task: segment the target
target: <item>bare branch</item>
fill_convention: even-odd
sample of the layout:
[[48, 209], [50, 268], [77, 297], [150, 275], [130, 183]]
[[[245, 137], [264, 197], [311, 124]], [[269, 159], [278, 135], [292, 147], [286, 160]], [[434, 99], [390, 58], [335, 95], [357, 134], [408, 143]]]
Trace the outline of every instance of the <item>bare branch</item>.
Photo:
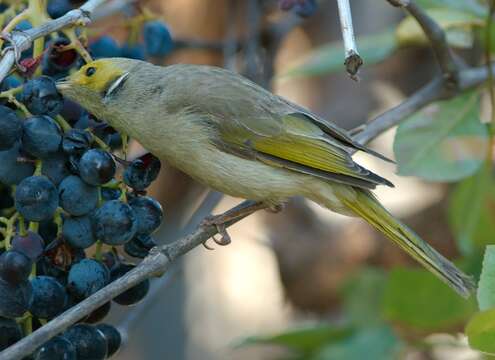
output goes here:
[[345, 51], [345, 65], [348, 73], [352, 79], [357, 80], [357, 74], [363, 63], [363, 61], [358, 52], [354, 34], [352, 18], [349, 0], [337, 0], [340, 20], [341, 30], [342, 33]]

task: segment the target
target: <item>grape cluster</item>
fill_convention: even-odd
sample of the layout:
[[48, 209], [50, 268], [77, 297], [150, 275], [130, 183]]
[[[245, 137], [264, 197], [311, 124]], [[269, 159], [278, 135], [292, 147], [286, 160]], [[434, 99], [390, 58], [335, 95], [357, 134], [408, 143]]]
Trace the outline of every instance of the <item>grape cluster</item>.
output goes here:
[[[161, 165], [155, 156], [147, 154], [131, 161], [126, 160], [122, 136], [101, 119], [97, 119], [74, 102], [64, 99], [57, 90], [55, 82], [83, 64], [80, 54], [63, 34], [55, 34], [45, 42], [45, 50], [39, 59], [31, 59], [32, 52], [24, 51], [21, 63], [28, 68], [20, 75], [11, 75], [1, 83], [0, 94], [0, 351], [13, 344], [23, 337], [133, 269], [135, 261], [146, 256], [156, 244], [153, 235], [162, 222], [163, 212], [161, 205], [145, 192], [158, 175]], [[109, 312], [113, 303], [126, 306], [135, 304], [144, 298], [150, 289], [148, 279], [121, 294], [37, 349], [30, 359], [87, 359], [96, 360], [111, 357], [121, 346], [121, 335], [113, 325], [100, 323]], [[166, 25], [159, 20], [145, 19], [140, 26], [142, 39], [120, 46], [109, 36], [101, 36], [87, 46], [92, 57], [123, 56], [140, 59], [166, 56], [174, 49], [174, 43]], [[71, 0], [50, 0], [47, 9], [52, 19], [60, 16], [78, 4]], [[30, 28], [29, 22], [23, 21], [16, 27]]]

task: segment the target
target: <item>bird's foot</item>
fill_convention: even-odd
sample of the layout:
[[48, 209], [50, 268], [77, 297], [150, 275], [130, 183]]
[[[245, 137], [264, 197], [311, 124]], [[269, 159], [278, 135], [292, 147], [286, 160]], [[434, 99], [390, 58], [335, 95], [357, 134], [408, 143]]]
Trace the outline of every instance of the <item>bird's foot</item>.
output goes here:
[[281, 203], [279, 204], [275, 204], [268, 206], [265, 210], [268, 212], [273, 213], [275, 214], [280, 212], [285, 208], [286, 204], [285, 203]]
[[[210, 216], [206, 218], [201, 222], [201, 226], [215, 226], [220, 237], [219, 240], [215, 235], [210, 238], [218, 245], [223, 246], [229, 245], [232, 241], [230, 236], [227, 232], [225, 223], [231, 219], [224, 216], [225, 214], [215, 216]], [[206, 242], [204, 242], [203, 245], [206, 249], [210, 250], [214, 250], [212, 247], [208, 246]]]

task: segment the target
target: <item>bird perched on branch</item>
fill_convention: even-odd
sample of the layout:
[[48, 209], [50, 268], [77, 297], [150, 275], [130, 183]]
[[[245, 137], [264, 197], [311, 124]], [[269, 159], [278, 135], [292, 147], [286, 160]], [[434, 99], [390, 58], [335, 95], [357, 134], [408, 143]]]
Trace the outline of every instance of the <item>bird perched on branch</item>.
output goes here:
[[179, 64], [163, 67], [136, 60], [113, 58], [98, 60], [87, 64], [57, 85], [63, 95], [77, 102], [99, 118], [103, 119], [115, 128], [140, 142], [147, 150], [201, 182], [219, 191], [237, 197], [260, 201], [274, 207], [293, 196], [303, 196], [337, 213], [361, 217], [393, 241], [462, 296], [467, 297], [475, 287], [471, 279], [387, 211], [370, 192], [378, 185], [393, 186], [389, 181], [355, 163], [351, 157], [350, 150], [360, 150], [386, 160], [383, 156], [361, 145], [348, 136], [345, 131], [313, 114], [308, 110], [270, 92], [237, 74], [217, 67]]

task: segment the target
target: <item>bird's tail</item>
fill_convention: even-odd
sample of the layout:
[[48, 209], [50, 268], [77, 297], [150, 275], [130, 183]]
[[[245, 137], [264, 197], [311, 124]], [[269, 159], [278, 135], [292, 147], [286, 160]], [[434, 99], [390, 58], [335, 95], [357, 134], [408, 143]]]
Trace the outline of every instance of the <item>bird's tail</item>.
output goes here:
[[355, 188], [354, 196], [349, 196], [349, 192], [337, 193], [335, 194], [341, 202], [355, 214], [363, 218], [376, 229], [381, 232], [407, 252], [417, 261], [456, 291], [461, 296], [467, 299], [476, 288], [472, 278], [464, 273], [406, 226], [392, 216], [378, 201], [370, 191]]

